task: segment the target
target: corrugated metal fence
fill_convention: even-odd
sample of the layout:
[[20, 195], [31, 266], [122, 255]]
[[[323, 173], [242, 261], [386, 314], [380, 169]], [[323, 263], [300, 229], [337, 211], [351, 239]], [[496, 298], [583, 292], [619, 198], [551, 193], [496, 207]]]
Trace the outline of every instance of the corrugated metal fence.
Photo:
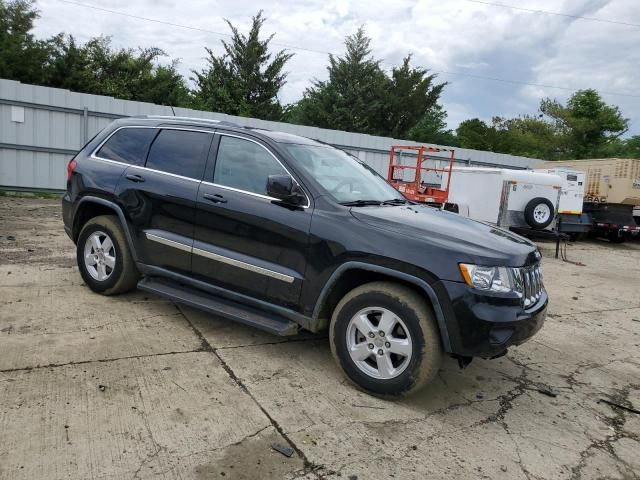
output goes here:
[[[170, 107], [140, 102], [120, 100], [109, 97], [71, 92], [67, 90], [23, 84], [16, 81], [0, 79], [0, 188], [45, 189], [59, 190], [65, 188], [66, 163], [89, 139], [116, 118], [138, 115], [174, 115], [230, 121], [241, 125], [276, 130], [321, 140], [349, 151], [386, 176], [389, 147], [394, 144], [418, 145], [414, 142], [382, 137], [240, 117], [217, 113]], [[468, 165], [493, 166], [522, 169], [530, 168], [540, 162], [534, 159], [467, 149], [455, 149], [456, 163]]]

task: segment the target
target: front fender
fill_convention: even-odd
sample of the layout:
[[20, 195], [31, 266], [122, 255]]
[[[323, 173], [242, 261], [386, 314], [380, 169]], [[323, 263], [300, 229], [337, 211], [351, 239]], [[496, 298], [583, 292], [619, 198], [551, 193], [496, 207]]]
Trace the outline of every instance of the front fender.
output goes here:
[[374, 272], [406, 282], [410, 283], [418, 287], [425, 293], [431, 304], [435, 314], [439, 329], [444, 352], [451, 352], [451, 345], [446, 321], [442, 306], [434, 288], [424, 280], [409, 274], [395, 270], [389, 268], [357, 261], [349, 261], [340, 265], [332, 274], [322, 289], [314, 307], [312, 318], [314, 322], [320, 322], [319, 316], [323, 305], [327, 299], [332, 289], [346, 272], [350, 270], [362, 270]]

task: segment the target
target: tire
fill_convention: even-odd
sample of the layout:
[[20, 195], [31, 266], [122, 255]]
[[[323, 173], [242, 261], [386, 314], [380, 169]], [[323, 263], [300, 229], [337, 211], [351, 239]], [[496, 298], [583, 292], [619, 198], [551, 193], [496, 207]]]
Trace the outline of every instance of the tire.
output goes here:
[[540, 196], [529, 201], [526, 206], [524, 212], [525, 220], [530, 227], [536, 229], [544, 229], [553, 221], [555, 214], [553, 204], [547, 199]]
[[[331, 321], [329, 336], [332, 354], [348, 379], [358, 387], [372, 394], [382, 396], [404, 396], [422, 387], [434, 379], [439, 369], [443, 355], [438, 328], [431, 309], [422, 297], [412, 290], [396, 283], [382, 281], [369, 283], [356, 288], [343, 297], [334, 310]], [[363, 357], [371, 352], [364, 360], [355, 360], [350, 353], [350, 348], [354, 348]], [[373, 326], [374, 339], [363, 333], [364, 325]], [[364, 316], [370, 322], [366, 324], [353, 320]], [[399, 355], [390, 350], [401, 350], [409, 355]], [[388, 330], [381, 336], [379, 328]], [[387, 360], [391, 361], [391, 370], [388, 365]]]
[[[136, 288], [139, 277], [139, 273], [132, 258], [123, 230], [116, 216], [105, 215], [92, 218], [83, 226], [76, 244], [78, 266], [84, 282], [95, 292], [105, 295], [114, 295], [130, 291]], [[95, 239], [97, 239], [104, 251], [96, 250]], [[92, 260], [84, 260], [87, 253], [91, 256]], [[101, 262], [104, 267], [104, 271], [101, 270]], [[107, 243], [107, 238], [110, 240], [111, 244]]]

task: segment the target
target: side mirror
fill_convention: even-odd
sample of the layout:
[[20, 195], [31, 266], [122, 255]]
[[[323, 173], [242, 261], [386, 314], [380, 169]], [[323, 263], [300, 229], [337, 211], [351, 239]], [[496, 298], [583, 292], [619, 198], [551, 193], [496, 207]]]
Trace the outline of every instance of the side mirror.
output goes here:
[[277, 199], [286, 205], [299, 206], [305, 203], [306, 198], [300, 187], [293, 179], [290, 175], [269, 175], [267, 181], [267, 195]]

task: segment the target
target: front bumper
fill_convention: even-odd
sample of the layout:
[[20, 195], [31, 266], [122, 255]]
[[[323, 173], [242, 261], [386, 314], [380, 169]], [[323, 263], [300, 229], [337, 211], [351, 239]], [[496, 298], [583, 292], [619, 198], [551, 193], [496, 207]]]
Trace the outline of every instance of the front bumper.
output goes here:
[[459, 282], [441, 281], [442, 292], [448, 296], [448, 301], [442, 303], [452, 354], [463, 356], [488, 358], [499, 355], [511, 346], [522, 344], [539, 331], [545, 321], [548, 302], [546, 291], [542, 291], [540, 298], [534, 306], [526, 310], [520, 305], [520, 299], [510, 295], [489, 295], [479, 293], [465, 284]]

